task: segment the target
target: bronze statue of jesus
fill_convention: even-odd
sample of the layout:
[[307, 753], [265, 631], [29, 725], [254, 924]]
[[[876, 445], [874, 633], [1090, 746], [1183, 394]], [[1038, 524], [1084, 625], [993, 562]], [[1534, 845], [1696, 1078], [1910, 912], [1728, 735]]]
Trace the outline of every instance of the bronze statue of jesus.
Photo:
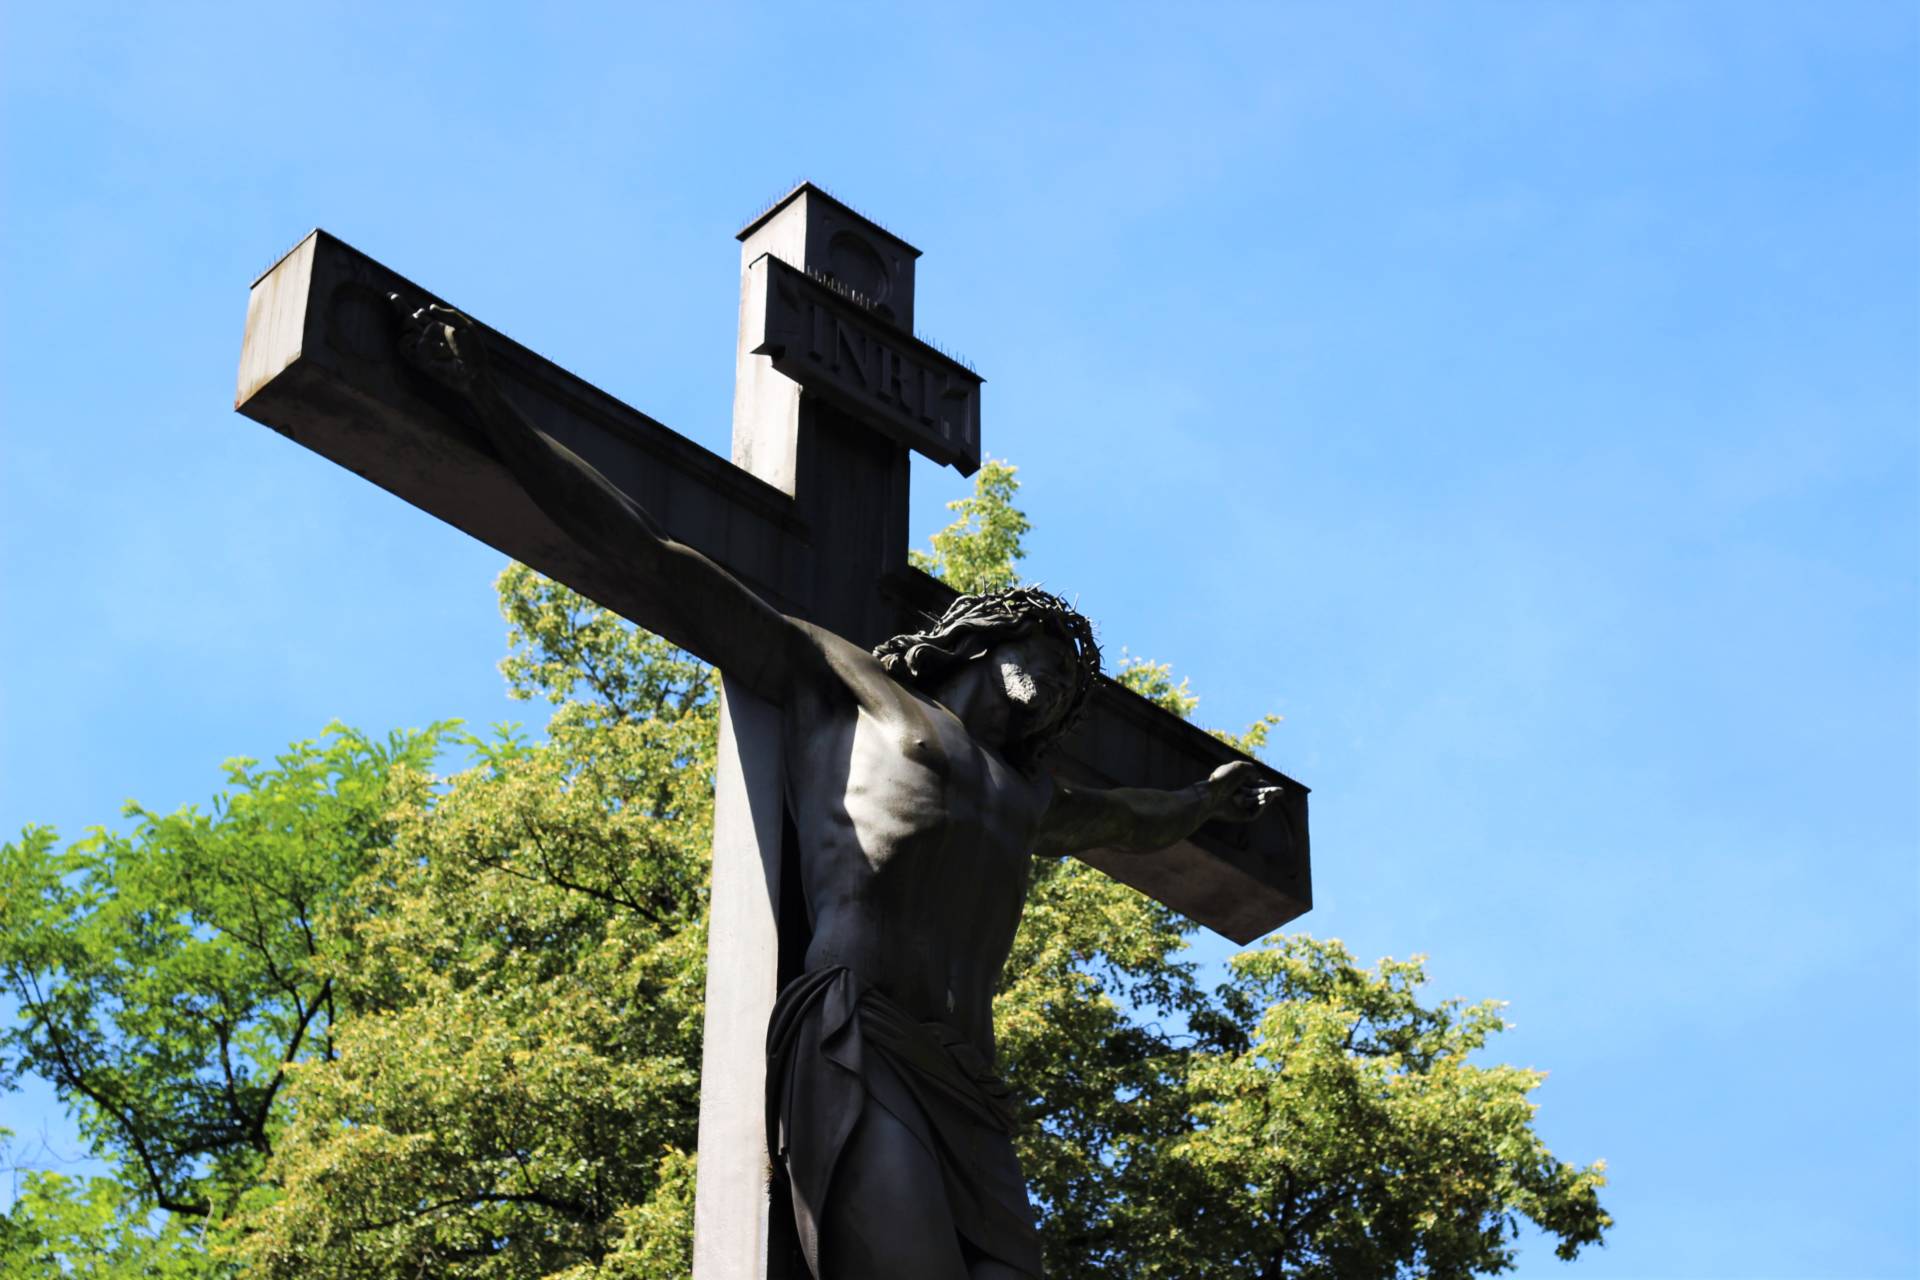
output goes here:
[[1233, 762], [1183, 790], [1091, 789], [1051, 778], [1041, 760], [1071, 725], [1099, 673], [1099, 653], [1088, 621], [1055, 596], [1030, 588], [960, 598], [926, 632], [894, 638], [869, 652], [822, 628], [781, 613], [704, 555], [672, 539], [622, 491], [524, 417], [492, 383], [477, 327], [448, 307], [402, 308], [404, 353], [411, 364], [459, 396], [494, 450], [555, 524], [620, 570], [658, 583], [683, 633], [733, 682], [781, 706], [785, 781], [811, 932], [803, 974], [780, 993], [768, 1032], [768, 1147], [790, 1177], [798, 1233], [809, 1268], [821, 1280], [987, 1280], [1041, 1275], [1039, 1241], [1014, 1150], [1005, 1087], [993, 1072], [992, 999], [1024, 906], [1031, 857], [1102, 848], [1150, 852], [1186, 838], [1208, 819], [1251, 820], [1273, 793], [1250, 762]]

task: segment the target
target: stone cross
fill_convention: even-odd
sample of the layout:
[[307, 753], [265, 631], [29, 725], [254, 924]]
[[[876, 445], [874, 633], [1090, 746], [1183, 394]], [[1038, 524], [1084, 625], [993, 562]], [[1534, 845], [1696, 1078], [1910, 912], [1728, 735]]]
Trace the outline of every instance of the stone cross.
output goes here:
[[[913, 336], [916, 249], [811, 184], [802, 184], [741, 231], [742, 267], [731, 464], [489, 328], [490, 369], [525, 415], [629, 493], [673, 537], [705, 553], [780, 609], [868, 646], [940, 614], [954, 593], [907, 563], [909, 449], [970, 475], [980, 464], [981, 377]], [[415, 306], [443, 300], [317, 229], [252, 285], [235, 407], [249, 416], [645, 627], [668, 617], [646, 583], [622, 576], [606, 556], [564, 535], [400, 355], [392, 294]], [[791, 1247], [791, 1213], [771, 1203], [764, 1135], [764, 1049], [767, 1019], [780, 984], [796, 975], [808, 930], [785, 828], [778, 709], [741, 689], [723, 691], [715, 818], [695, 1243], [697, 1280], [761, 1280], [805, 1275]], [[1262, 818], [1244, 827], [1215, 824], [1156, 856], [1085, 853], [1083, 859], [1236, 941], [1249, 942], [1311, 906], [1305, 788], [1291, 782]], [[1052, 763], [1061, 776], [1095, 786], [1183, 787], [1239, 753], [1108, 679]]]

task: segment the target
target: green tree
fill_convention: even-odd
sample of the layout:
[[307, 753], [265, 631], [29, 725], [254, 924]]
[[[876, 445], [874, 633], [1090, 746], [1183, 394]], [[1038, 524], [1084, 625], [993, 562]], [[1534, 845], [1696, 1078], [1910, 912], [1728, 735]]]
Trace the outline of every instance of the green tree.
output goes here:
[[[341, 732], [263, 772], [241, 765], [214, 814], [142, 819], [133, 837], [96, 833], [63, 853], [38, 829], [5, 850], [5, 967], [25, 1020], [5, 1041], [8, 1071], [36, 1070], [59, 1083], [119, 1172], [110, 1189], [44, 1183], [7, 1218], [6, 1257], [88, 1259], [75, 1234], [90, 1222], [137, 1252], [155, 1239], [201, 1268], [257, 1276], [684, 1277], [689, 1264], [715, 715], [713, 672], [558, 585], [514, 565], [499, 580], [511, 651], [502, 668], [515, 695], [555, 706], [547, 742], [469, 741], [479, 763], [449, 780], [427, 774], [439, 731], [375, 745]], [[1503, 1270], [1523, 1219], [1552, 1233], [1565, 1257], [1602, 1237], [1601, 1171], [1555, 1160], [1531, 1129], [1534, 1073], [1470, 1062], [1502, 1025], [1494, 1005], [1422, 1004], [1418, 961], [1359, 967], [1338, 943], [1279, 937], [1234, 959], [1225, 981], [1208, 988], [1186, 954], [1190, 923], [1075, 860], [1041, 860], [995, 1014], [1005, 1070], [1022, 1097], [1021, 1143], [1052, 1277], [1453, 1277]], [[964, 591], [1012, 584], [1027, 533], [1014, 467], [991, 461], [919, 564]], [[1165, 664], [1127, 657], [1118, 678], [1179, 715], [1199, 700]], [[1257, 750], [1277, 721], [1268, 716], [1227, 740]]]
[[48, 1277], [72, 1277], [76, 1280], [190, 1280], [210, 1274], [211, 1266], [190, 1215], [163, 1213], [151, 1222], [138, 1195], [115, 1177], [72, 1178], [55, 1171], [25, 1172], [16, 1189], [14, 1204], [0, 1221], [0, 1280], [44, 1280]]
[[152, 1209], [171, 1215], [174, 1239], [211, 1239], [258, 1175], [287, 1112], [284, 1088], [291, 1063], [331, 1053], [340, 996], [320, 965], [319, 939], [336, 913], [355, 909], [348, 891], [392, 836], [391, 810], [420, 807], [425, 796], [402, 780], [433, 755], [445, 725], [379, 742], [335, 726], [321, 741], [297, 743], [268, 768], [246, 758], [226, 762], [227, 790], [207, 813], [191, 808], [163, 817], [130, 803], [127, 834], [98, 829], [61, 850], [51, 829], [36, 826], [0, 848], [0, 974], [17, 1009], [16, 1023], [0, 1032], [0, 1083], [30, 1071], [51, 1082], [97, 1154], [113, 1165], [115, 1194], [48, 1175], [9, 1214], [13, 1227], [57, 1241], [87, 1213], [123, 1210], [137, 1226]]
[[325, 970], [358, 1011], [338, 1029], [334, 1055], [293, 1069], [294, 1106], [237, 1252], [249, 1274], [292, 1277], [561, 1276], [684, 1277], [689, 1266], [705, 948], [704, 907], [716, 722], [711, 673], [651, 637], [598, 623], [605, 616], [562, 588], [515, 566], [500, 581], [508, 616], [522, 642], [506, 665], [516, 693], [560, 701], [548, 745], [489, 744], [482, 765], [455, 778], [431, 807], [400, 812], [393, 844], [355, 890], [368, 909], [335, 925]]
[[964, 593], [1006, 590], [1018, 584], [1017, 562], [1024, 556], [1022, 540], [1031, 527], [1025, 515], [1012, 504], [1018, 489], [1017, 468], [1003, 460], [986, 458], [976, 475], [974, 494], [948, 503], [957, 519], [930, 537], [930, 551], [910, 551], [912, 565], [951, 584]]

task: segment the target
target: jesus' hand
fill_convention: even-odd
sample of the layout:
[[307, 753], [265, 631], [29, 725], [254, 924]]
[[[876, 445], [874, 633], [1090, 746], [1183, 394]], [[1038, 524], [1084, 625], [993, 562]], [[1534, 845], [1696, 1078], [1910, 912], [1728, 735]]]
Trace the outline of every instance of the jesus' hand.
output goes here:
[[1208, 805], [1211, 817], [1232, 822], [1246, 822], [1258, 817], [1266, 805], [1278, 797], [1282, 788], [1267, 781], [1267, 775], [1251, 762], [1242, 760], [1222, 765], [1212, 773], [1205, 784], [1209, 792]]
[[463, 396], [473, 396], [486, 377], [486, 354], [479, 327], [462, 312], [437, 304], [415, 307], [396, 293], [388, 295], [401, 319], [400, 350], [407, 362], [441, 385]]

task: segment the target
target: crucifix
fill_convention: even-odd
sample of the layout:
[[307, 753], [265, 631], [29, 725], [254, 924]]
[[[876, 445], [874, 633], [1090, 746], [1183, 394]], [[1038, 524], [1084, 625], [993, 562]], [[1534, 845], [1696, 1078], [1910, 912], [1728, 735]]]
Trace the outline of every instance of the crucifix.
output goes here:
[[[907, 1057], [922, 1053], [912, 1025], [962, 1024], [950, 1048], [964, 1056], [967, 1018], [985, 1018], [1004, 945], [980, 991], [946, 968], [891, 1003], [868, 991], [853, 955], [875, 944], [822, 899], [867, 893], [861, 911], [879, 911], [882, 862], [906, 863], [916, 809], [897, 809], [920, 775], [945, 777], [969, 758], [1001, 813], [964, 819], [1009, 848], [1037, 834], [1237, 942], [1250, 942], [1310, 907], [1306, 790], [1101, 675], [1085, 621], [1042, 591], [966, 599], [907, 564], [909, 449], [970, 475], [979, 466], [981, 377], [913, 336], [915, 248], [812, 185], [803, 183], [740, 232], [742, 263], [731, 464], [586, 383], [324, 232], [315, 230], [252, 286], [236, 404], [240, 411], [720, 667], [724, 678], [715, 816], [695, 1241], [697, 1280], [796, 1280], [819, 1245], [803, 1202], [799, 1229], [767, 1154], [769, 1020], [804, 1039], [788, 998], [809, 981], [816, 1001], [863, 1008], [878, 1043], [897, 1020]], [[859, 883], [821, 878], [829, 832], [846, 829]], [[1052, 746], [1045, 770], [1009, 766], [1024, 742]], [[543, 488], [530, 475], [559, 458], [563, 489]], [[636, 573], [632, 545], [669, 550]], [[946, 798], [936, 845], [960, 822]], [[897, 811], [861, 809], [889, 787]], [[876, 723], [884, 747], [870, 766]]]

